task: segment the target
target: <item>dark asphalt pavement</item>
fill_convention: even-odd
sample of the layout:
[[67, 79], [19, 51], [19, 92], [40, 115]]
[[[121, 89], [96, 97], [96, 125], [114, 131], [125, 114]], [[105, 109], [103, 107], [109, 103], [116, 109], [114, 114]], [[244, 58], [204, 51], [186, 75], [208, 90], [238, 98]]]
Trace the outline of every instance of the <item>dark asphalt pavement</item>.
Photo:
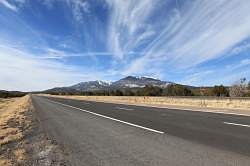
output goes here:
[[241, 165], [250, 166], [250, 117], [200, 112], [187, 111], [148, 107], [85, 101], [57, 98], [42, 97], [33, 95], [32, 97], [34, 106], [44, 128], [53, 139], [63, 146], [68, 153], [68, 158], [73, 165], [168, 165], [172, 166], [179, 165]]

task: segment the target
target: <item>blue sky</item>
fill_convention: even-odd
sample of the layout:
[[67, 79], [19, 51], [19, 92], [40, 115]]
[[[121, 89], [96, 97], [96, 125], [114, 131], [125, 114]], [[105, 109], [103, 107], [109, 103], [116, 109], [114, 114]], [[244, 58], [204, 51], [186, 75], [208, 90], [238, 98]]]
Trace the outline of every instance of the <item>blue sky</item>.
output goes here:
[[96, 80], [105, 80], [109, 81], [116, 80], [128, 75], [143, 76], [149, 76], [169, 81], [191, 85], [202, 86], [221, 84], [229, 85], [243, 76], [250, 80], [250, 0], [244, 0], [160, 0], [36, 0], [0, 0], [0, 89], [29, 91], [30, 90], [41, 90], [58, 86], [66, 86], [83, 81]]

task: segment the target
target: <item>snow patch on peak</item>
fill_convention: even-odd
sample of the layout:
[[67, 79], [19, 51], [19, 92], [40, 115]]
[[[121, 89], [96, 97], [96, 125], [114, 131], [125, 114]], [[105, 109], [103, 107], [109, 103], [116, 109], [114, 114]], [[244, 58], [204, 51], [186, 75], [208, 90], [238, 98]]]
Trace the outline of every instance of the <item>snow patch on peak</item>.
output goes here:
[[107, 81], [97, 80], [95, 81], [100, 85], [111, 85], [113, 83], [111, 81]]
[[125, 84], [126, 87], [134, 88], [137, 87], [144, 87], [144, 86], [136, 84]]
[[158, 80], [160, 80], [160, 79], [155, 77], [149, 76], [140, 76], [139, 78], [141, 79], [146, 78]]
[[99, 85], [103, 85], [103, 82], [99, 80], [96, 81]]

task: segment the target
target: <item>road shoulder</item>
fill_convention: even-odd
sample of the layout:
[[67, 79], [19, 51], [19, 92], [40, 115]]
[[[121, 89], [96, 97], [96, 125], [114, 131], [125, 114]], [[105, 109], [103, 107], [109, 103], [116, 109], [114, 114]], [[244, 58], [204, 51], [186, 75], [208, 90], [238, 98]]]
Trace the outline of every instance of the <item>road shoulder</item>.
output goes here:
[[0, 99], [0, 161], [0, 165], [4, 165], [7, 166], [11, 165], [28, 166], [35, 165], [40, 166], [45, 165], [65, 165], [66, 161], [63, 161], [63, 153], [60, 147], [53, 142], [54, 141], [49, 140], [45, 133], [39, 124], [38, 118], [32, 105], [32, 102], [30, 96], [25, 96], [20, 98]]

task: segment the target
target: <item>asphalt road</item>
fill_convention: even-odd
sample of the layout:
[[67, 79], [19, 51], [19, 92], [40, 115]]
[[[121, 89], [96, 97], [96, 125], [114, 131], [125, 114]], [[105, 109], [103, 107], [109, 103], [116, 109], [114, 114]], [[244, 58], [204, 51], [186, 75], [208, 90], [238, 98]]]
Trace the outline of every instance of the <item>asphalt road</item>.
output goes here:
[[115, 104], [55, 98], [42, 97], [33, 95], [32, 98], [35, 109], [43, 127], [49, 135], [54, 140], [64, 147], [67, 154], [68, 159], [72, 165], [111, 165], [118, 166], [139, 165], [180, 166], [201, 166], [225, 166], [231, 165], [238, 166], [250, 166], [250, 117], [242, 116], [188, 111], [159, 108]]

